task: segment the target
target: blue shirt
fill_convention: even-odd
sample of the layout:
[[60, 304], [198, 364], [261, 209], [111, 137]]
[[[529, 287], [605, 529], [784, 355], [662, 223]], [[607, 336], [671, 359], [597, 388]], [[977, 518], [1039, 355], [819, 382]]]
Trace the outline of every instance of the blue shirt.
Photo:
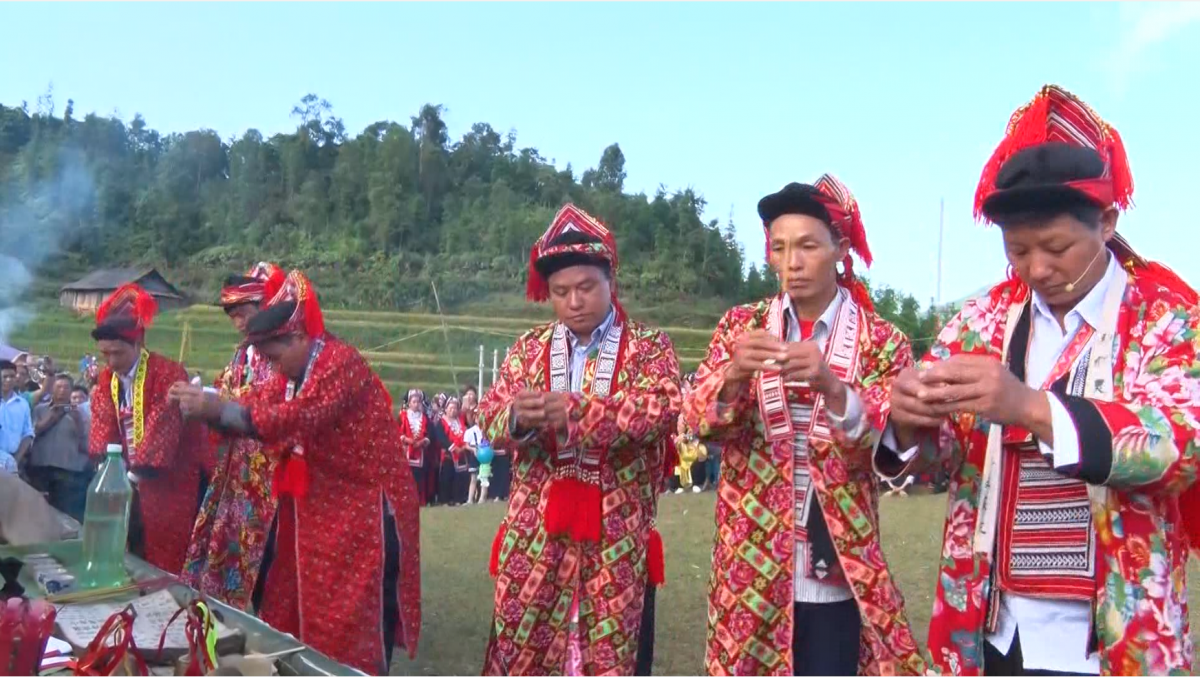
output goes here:
[[15, 462], [14, 458], [23, 440], [34, 436], [30, 407], [24, 396], [14, 392], [6, 399], [0, 403], [0, 470], [9, 470], [15, 473]]
[[587, 344], [583, 346], [580, 339], [572, 332], [568, 331], [568, 338], [570, 349], [569, 374], [570, 387], [572, 392], [581, 392], [587, 359], [594, 353], [598, 352], [605, 336], [614, 323], [615, 319], [615, 308], [611, 308], [604, 321], [594, 329]]

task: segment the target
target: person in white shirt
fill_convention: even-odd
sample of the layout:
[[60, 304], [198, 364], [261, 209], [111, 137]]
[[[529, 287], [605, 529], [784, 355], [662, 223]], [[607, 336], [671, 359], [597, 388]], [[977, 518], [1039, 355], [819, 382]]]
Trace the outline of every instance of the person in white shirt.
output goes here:
[[907, 337], [875, 313], [864, 283], [853, 275], [851, 251], [869, 266], [871, 257], [857, 200], [841, 182], [827, 173], [812, 184], [792, 183], [758, 203], [768, 245], [768, 262], [783, 284], [781, 292], [759, 302], [730, 309], [720, 322], [682, 408], [682, 416], [701, 441], [721, 442], [725, 466], [718, 481], [715, 539], [710, 588], [706, 666], [709, 674], [835, 675], [860, 674], [924, 675], [925, 665], [904, 612], [903, 599], [885, 560], [879, 538], [878, 485], [871, 468], [872, 453], [886, 417], [887, 394], [898, 371], [913, 362]]
[[468, 492], [467, 504], [476, 503], [482, 503], [486, 498], [487, 488], [490, 477], [490, 463], [487, 472], [488, 477], [483, 477], [483, 469], [476, 456], [479, 449], [484, 443], [483, 433], [475, 420], [474, 411], [468, 415], [468, 425], [470, 426], [464, 434], [464, 440], [470, 453], [470, 482]]
[[964, 675], [1107, 674], [1190, 674], [1193, 670], [1185, 571], [1189, 542], [1200, 544], [1200, 503], [1193, 483], [1200, 465], [1200, 376], [1195, 367], [1200, 324], [1196, 293], [1167, 268], [1139, 257], [1116, 231], [1119, 210], [1131, 204], [1132, 180], [1120, 136], [1081, 101], [1061, 88], [1049, 85], [1012, 117], [1008, 132], [984, 170], [977, 193], [977, 213], [999, 226], [1013, 274], [983, 297], [969, 301], [943, 331], [923, 363], [900, 373], [892, 390], [890, 421], [875, 458], [880, 474], [894, 478], [921, 465], [945, 468], [951, 475], [949, 508], [929, 638], [930, 654], [940, 672]]

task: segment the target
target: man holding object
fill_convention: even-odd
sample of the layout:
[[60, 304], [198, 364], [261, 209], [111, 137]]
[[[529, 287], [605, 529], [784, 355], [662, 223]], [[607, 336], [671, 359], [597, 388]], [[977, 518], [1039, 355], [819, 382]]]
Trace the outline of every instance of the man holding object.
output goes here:
[[999, 226], [1013, 274], [983, 297], [968, 301], [918, 367], [902, 371], [893, 388], [890, 426], [875, 459], [882, 475], [894, 477], [940, 463], [952, 477], [937, 593], [928, 637], [932, 657], [941, 671], [956, 674], [1190, 674], [1193, 669], [1185, 573], [1189, 544], [1200, 544], [1200, 517], [1194, 486], [1200, 450], [1200, 376], [1196, 369], [1200, 318], [1196, 293], [1166, 267], [1139, 257], [1116, 231], [1119, 211], [1131, 203], [1133, 184], [1121, 137], [1083, 102], [1059, 87], [1047, 86], [1012, 116], [1006, 135], [985, 168], [976, 195], [976, 213]]
[[651, 619], [655, 585], [662, 582], [663, 551], [654, 523], [662, 474], [663, 448], [679, 408], [678, 365], [667, 335], [630, 320], [616, 299], [617, 254], [615, 240], [607, 228], [575, 206], [566, 205], [532, 249], [527, 294], [532, 301], [551, 301], [558, 321], [527, 331], [507, 354], [497, 379], [479, 406], [480, 425], [494, 446], [513, 452], [513, 481], [508, 513], [495, 538], [490, 567], [496, 579], [494, 619], [483, 672], [492, 675], [589, 674], [632, 674], [649, 670], [637, 662], [644, 608]]
[[902, 597], [883, 557], [879, 538], [878, 483], [871, 468], [871, 453], [886, 420], [888, 395], [895, 374], [913, 361], [907, 338], [875, 312], [864, 284], [853, 276], [851, 251], [869, 265], [871, 258], [858, 204], [843, 183], [827, 173], [811, 185], [794, 183], [761, 200], [758, 207], [768, 241], [768, 261], [782, 282], [781, 293], [757, 303], [734, 308], [720, 321], [683, 410], [688, 423], [702, 438], [723, 444], [722, 472], [717, 488], [716, 529], [710, 586], [707, 667], [710, 675], [773, 675], [922, 674], [925, 666], [904, 613]]
[[399, 431], [385, 387], [359, 352], [327, 332], [315, 291], [304, 274], [292, 270], [275, 296], [247, 323], [248, 340], [274, 366], [275, 375], [232, 402], [184, 382], [174, 384], [170, 393], [189, 416], [209, 420], [226, 434], [257, 438], [277, 466], [271, 485], [278, 502], [273, 529], [277, 548], [267, 571], [259, 614], [270, 626], [293, 635], [337, 661], [371, 674], [387, 674], [393, 646], [405, 648], [415, 657], [420, 626], [419, 507], [415, 484], [402, 456]]

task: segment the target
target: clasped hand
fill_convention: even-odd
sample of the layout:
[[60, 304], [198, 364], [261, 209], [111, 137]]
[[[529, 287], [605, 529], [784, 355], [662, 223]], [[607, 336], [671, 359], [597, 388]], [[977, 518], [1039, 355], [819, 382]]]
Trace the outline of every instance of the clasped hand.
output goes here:
[[564, 393], [535, 391], [526, 390], [517, 393], [513, 402], [513, 415], [515, 415], [518, 429], [527, 431], [532, 430], [550, 429], [566, 432], [568, 424], [568, 395]]
[[806, 382], [815, 390], [827, 396], [835, 394], [841, 384], [825, 362], [824, 354], [816, 341], [782, 342], [766, 331], [757, 330], [746, 334], [740, 338], [734, 349], [731, 366], [726, 374], [726, 380], [733, 383], [741, 383], [749, 380], [757, 372], [779, 370], [785, 382], [794, 381]]
[[939, 426], [946, 416], [962, 413], [971, 413], [1003, 425], [1024, 425], [1039, 394], [1016, 378], [1006, 366], [994, 358], [975, 355], [955, 355], [942, 362], [935, 363], [925, 369], [910, 367], [902, 370], [893, 383], [891, 399], [891, 418], [896, 424], [909, 428], [927, 428]]

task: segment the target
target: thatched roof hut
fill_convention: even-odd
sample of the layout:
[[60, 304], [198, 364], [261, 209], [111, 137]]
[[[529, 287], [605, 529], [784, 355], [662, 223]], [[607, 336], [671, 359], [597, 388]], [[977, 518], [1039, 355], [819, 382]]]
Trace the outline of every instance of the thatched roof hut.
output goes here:
[[154, 268], [147, 269], [105, 269], [94, 271], [78, 281], [66, 285], [60, 289], [60, 305], [85, 314], [94, 313], [105, 298], [122, 285], [132, 282], [136, 282], [155, 298], [161, 311], [186, 308], [190, 303], [185, 294], [172, 285]]

